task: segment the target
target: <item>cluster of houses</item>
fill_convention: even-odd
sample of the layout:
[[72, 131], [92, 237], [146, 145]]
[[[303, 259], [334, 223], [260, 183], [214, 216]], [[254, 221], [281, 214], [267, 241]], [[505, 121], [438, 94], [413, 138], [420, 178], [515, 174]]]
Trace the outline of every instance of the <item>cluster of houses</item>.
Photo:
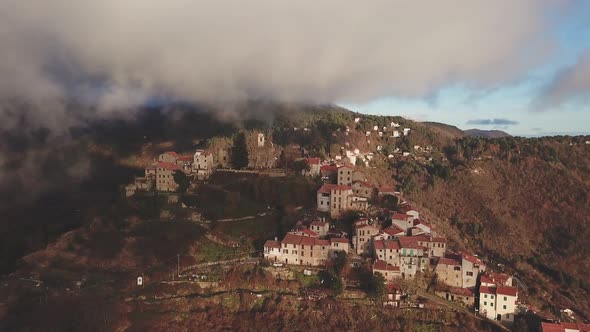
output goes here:
[[[390, 215], [391, 224], [384, 228], [378, 221], [366, 218], [362, 218], [354, 222], [354, 228], [351, 240], [331, 233], [329, 223], [325, 221], [313, 221], [309, 225], [289, 232], [282, 241], [267, 241], [264, 247], [264, 257], [271, 261], [297, 265], [322, 266], [330, 259], [335, 251], [344, 251], [351, 255], [364, 258], [371, 263], [373, 274], [379, 273], [384, 276], [388, 291], [383, 305], [397, 306], [402, 292], [396, 284], [397, 280], [412, 279], [421, 273], [435, 274], [437, 282], [436, 294], [450, 301], [456, 301], [474, 309], [487, 318], [507, 322], [513, 322], [517, 304], [518, 290], [512, 284], [512, 276], [487, 270], [485, 263], [474, 254], [464, 251], [449, 251], [446, 238], [437, 234], [432, 225], [420, 218], [420, 212], [404, 201], [395, 212]], [[355, 171], [352, 167], [343, 166], [334, 168], [337, 183], [325, 183], [317, 193], [318, 211], [329, 212], [334, 219], [347, 209], [366, 209], [366, 205], [357, 205], [356, 198], [365, 198], [359, 194], [369, 195], [360, 187], [354, 190]]]
[[[173, 192], [177, 190], [178, 185], [174, 180], [174, 172], [181, 171], [188, 176], [197, 180], [204, 180], [208, 178], [216, 168], [230, 168], [230, 155], [231, 147], [229, 143], [206, 150], [198, 149], [192, 154], [179, 154], [173, 151], [168, 151], [160, 154], [154, 162], [145, 168], [145, 174], [141, 177], [136, 177], [133, 183], [125, 187], [127, 196], [132, 196], [137, 190], [146, 191], [152, 191]], [[254, 168], [273, 168], [280, 152], [272, 143], [268, 144], [263, 133], [252, 133], [247, 138], [247, 145], [249, 156], [249, 167]]]
[[318, 220], [313, 222], [307, 227], [302, 227], [288, 232], [281, 241], [276, 240], [268, 240], [264, 245], [264, 258], [272, 262], [275, 262], [294, 265], [315, 266], [320, 266], [325, 265], [327, 261], [336, 256], [339, 251], [346, 253], [349, 251], [349, 240], [330, 233], [330, 223]]
[[[394, 187], [382, 187], [378, 188], [367, 182], [367, 178], [363, 172], [351, 166], [345, 165], [320, 165], [317, 160], [308, 161], [310, 168], [309, 172], [319, 172], [325, 182], [317, 192], [317, 211], [322, 212], [329, 213], [332, 218], [338, 218], [345, 211], [350, 210], [365, 211], [369, 208], [368, 200], [375, 194], [396, 194]], [[311, 165], [316, 165], [313, 169]]]
[[136, 190], [150, 191], [155, 190], [165, 192], [173, 192], [178, 189], [178, 185], [174, 179], [174, 173], [180, 171], [187, 175], [196, 177], [198, 179], [205, 179], [210, 175], [214, 167], [215, 163], [212, 153], [204, 150], [198, 150], [192, 155], [181, 155], [172, 151], [165, 152], [159, 155], [156, 161], [145, 168], [145, 175], [142, 177], [136, 177], [134, 183], [126, 186], [126, 192], [127, 196], [133, 195]]

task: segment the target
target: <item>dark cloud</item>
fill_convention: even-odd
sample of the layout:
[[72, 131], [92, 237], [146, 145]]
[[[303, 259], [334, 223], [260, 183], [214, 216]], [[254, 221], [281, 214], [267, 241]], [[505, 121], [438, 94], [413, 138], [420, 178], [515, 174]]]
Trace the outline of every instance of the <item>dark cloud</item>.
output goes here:
[[519, 124], [519, 122], [507, 119], [500, 118], [497, 118], [493, 119], [474, 119], [467, 121], [467, 124], [474, 125], [495, 126], [506, 126], [515, 125]]

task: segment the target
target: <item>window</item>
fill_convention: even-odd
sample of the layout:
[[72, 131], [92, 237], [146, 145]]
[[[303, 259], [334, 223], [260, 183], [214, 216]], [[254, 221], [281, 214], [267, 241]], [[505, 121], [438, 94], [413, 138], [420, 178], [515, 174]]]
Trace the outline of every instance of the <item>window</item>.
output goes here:
[[484, 298], [487, 298], [487, 294], [484, 294]]
[[468, 276], [473, 276], [473, 272], [471, 271], [467, 271], [466, 274]]
[[494, 299], [494, 297], [495, 296], [491, 295], [491, 299]]
[[503, 309], [506, 309], [506, 305], [503, 305]]
[[504, 297], [504, 301], [507, 301], [507, 297], [505, 295]]

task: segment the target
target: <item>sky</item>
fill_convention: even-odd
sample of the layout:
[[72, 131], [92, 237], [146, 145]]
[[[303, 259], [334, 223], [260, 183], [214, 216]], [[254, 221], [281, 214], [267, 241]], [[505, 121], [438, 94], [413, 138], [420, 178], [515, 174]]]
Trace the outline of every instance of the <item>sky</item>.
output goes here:
[[[587, 58], [590, 47], [590, 1], [571, 2], [571, 6], [564, 14], [552, 18], [548, 38], [554, 38], [557, 44], [551, 56], [544, 61], [529, 69], [522, 78], [512, 81], [508, 81], [490, 89], [476, 89], [460, 81], [443, 87], [434, 95], [416, 98], [406, 98], [394, 96], [387, 96], [364, 102], [350, 103], [344, 102], [340, 105], [358, 112], [383, 115], [399, 115], [419, 121], [430, 121], [446, 123], [465, 129], [472, 128], [502, 130], [514, 135], [523, 136], [569, 135], [590, 134], [590, 78], [587, 61], [585, 62], [586, 83], [581, 92], [568, 94], [563, 91], [564, 96], [560, 96], [559, 90], [555, 90], [552, 95], [545, 95], [556, 88], [560, 79], [565, 79], [570, 71], [583, 71], [581, 59]], [[556, 96], [553, 102], [549, 96]]]
[[[461, 128], [500, 129], [515, 135], [531, 136], [590, 132], [590, 2], [583, 0], [414, 0], [343, 1], [339, 0], [249, 0], [246, 5], [243, 0], [77, 0], [2, 0], [0, 7], [0, 130], [22, 125], [23, 121], [33, 128], [40, 127], [66, 132], [69, 126], [90, 118], [131, 116], [135, 106], [154, 100], [173, 100], [220, 103], [226, 105], [250, 99], [339, 104], [357, 112], [405, 116], [416, 120], [444, 122]], [[91, 112], [84, 110], [75, 113], [63, 106], [65, 100], [73, 99], [94, 105]], [[25, 110], [12, 107], [13, 100], [26, 101], [30, 107]]]

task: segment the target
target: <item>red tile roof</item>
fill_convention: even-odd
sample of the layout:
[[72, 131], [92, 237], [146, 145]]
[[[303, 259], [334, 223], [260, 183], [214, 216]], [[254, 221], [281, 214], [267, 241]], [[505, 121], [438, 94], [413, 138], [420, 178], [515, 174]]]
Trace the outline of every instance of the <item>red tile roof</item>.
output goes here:
[[399, 266], [394, 266], [382, 260], [376, 260], [374, 264], [373, 265], [373, 270], [392, 271], [400, 271], [400, 270]]
[[194, 159], [194, 157], [192, 156], [181, 156], [177, 158], [177, 161], [193, 161]]
[[312, 165], [312, 164], [316, 165], [320, 164], [321, 160], [320, 158], [308, 158], [307, 160], [308, 164]]
[[315, 238], [306, 236], [303, 236], [300, 241], [300, 243], [301, 245], [312, 246], [315, 244]]
[[541, 331], [544, 332], [565, 332], [565, 327], [562, 325], [558, 323], [554, 323], [542, 322], [541, 325]]
[[344, 165], [337, 168], [340, 169], [347, 169], [354, 170], [354, 168], [350, 166]]
[[406, 213], [410, 211], [417, 211], [413, 206], [407, 203], [403, 204], [400, 204], [399, 209], [402, 213]]
[[506, 295], [516, 297], [517, 295], [517, 290], [515, 287], [505, 286], [498, 286], [497, 289], [497, 294]]
[[479, 291], [480, 293], [491, 294], [496, 294], [496, 288], [494, 287], [480, 286], [480, 290]]
[[405, 233], [405, 230], [401, 229], [401, 228], [394, 224], [391, 225], [391, 226], [384, 229], [383, 228], [383, 232], [393, 236], [401, 233]]
[[443, 257], [439, 259], [438, 264], [456, 266], [460, 266], [461, 264], [461, 263], [455, 260], [450, 258]]
[[180, 166], [177, 166], [179, 165], [173, 163], [163, 162], [159, 161], [161, 162], [158, 162], [158, 167], [164, 168], [168, 170], [174, 171], [177, 170], [181, 170]]
[[168, 151], [163, 154], [166, 154], [174, 157], [178, 157], [178, 154], [176, 152], [172, 151]]
[[319, 235], [319, 234], [313, 231], [308, 229], [309, 228], [302, 228], [304, 229], [299, 230], [303, 233], [311, 237], [318, 237]]
[[480, 280], [481, 283], [484, 284], [482, 283], [491, 284], [495, 284], [495, 282], [491, 279], [484, 275], [481, 275]]
[[374, 241], [374, 245], [375, 249], [386, 249], [399, 250], [400, 248], [399, 242], [396, 240], [376, 240], [378, 241]]
[[279, 241], [267, 240], [264, 245], [264, 247], [275, 248], [281, 248], [281, 242]]
[[446, 243], [447, 241], [448, 240], [444, 237], [433, 237], [431, 240], [431, 242], [442, 243]]
[[424, 249], [424, 247], [418, 244], [418, 240], [414, 237], [405, 236], [399, 237], [398, 238], [401, 248], [414, 249]]
[[355, 227], [357, 230], [360, 229], [369, 228], [373, 228], [378, 229], [378, 227], [374, 225], [368, 224], [361, 224]]
[[395, 187], [391, 186], [382, 186], [384, 187], [379, 187], [378, 190], [381, 193], [394, 193], [395, 191]]
[[324, 165], [320, 167], [321, 172], [322, 171], [331, 172], [336, 172], [338, 168], [337, 166], [333, 165]]
[[420, 234], [422, 235], [418, 235], [412, 236], [418, 240], [416, 241], [423, 242], [431, 242], [431, 237], [428, 235]]
[[352, 190], [352, 188], [351, 186], [332, 184], [324, 184], [318, 191], [318, 192], [323, 193], [329, 193], [333, 190], [340, 190], [344, 191], [348, 190]]
[[503, 284], [507, 284], [506, 283], [510, 277], [509, 275], [502, 273], [500, 273], [489, 271], [490, 272], [486, 272], [486, 274], [489, 278], [495, 282]]
[[395, 284], [390, 283], [386, 284], [386, 290], [390, 293], [401, 293], [401, 288], [400, 286], [396, 284]]
[[367, 182], [363, 181], [355, 181], [354, 183], [356, 184], [357, 183], [367, 188], [371, 188], [371, 189], [375, 187], [371, 184]]
[[478, 258], [473, 255], [466, 252], [462, 252], [461, 255], [463, 259], [468, 261], [474, 264], [483, 265], [483, 262]]
[[468, 296], [473, 296], [474, 294], [472, 290], [466, 288], [452, 287], [449, 290], [450, 293], [459, 295]]
[[347, 243], [349, 242], [348, 239], [344, 238], [330, 238], [330, 242], [343, 243]]
[[282, 243], [289, 244], [296, 244], [298, 245], [303, 237], [304, 236], [287, 233], [284, 238], [283, 237]]
[[330, 245], [330, 241], [328, 240], [320, 239], [316, 239], [315, 241], [315, 245], [324, 245], [322, 246]]

